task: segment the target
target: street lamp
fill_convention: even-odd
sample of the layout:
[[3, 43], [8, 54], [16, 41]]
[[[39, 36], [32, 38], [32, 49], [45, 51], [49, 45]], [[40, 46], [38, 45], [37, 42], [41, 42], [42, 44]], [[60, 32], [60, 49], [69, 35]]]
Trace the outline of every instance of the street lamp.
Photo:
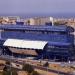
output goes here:
[[71, 61], [69, 59], [68, 64], [69, 62], [70, 71], [71, 73]]
[[[11, 74], [9, 75], [12, 75], [12, 65], [10, 64], [11, 73], [10, 71]], [[11, 61], [13, 58], [13, 51], [11, 56], [10, 60], [11, 58], [10, 63]]]

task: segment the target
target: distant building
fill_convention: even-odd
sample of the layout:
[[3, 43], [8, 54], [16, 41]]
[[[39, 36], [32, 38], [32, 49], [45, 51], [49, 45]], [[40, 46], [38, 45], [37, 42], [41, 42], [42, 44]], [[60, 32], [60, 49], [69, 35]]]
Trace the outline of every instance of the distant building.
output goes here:
[[26, 19], [26, 24], [29, 25], [45, 25], [45, 24], [50, 22], [50, 21], [49, 17], [34, 17], [36, 18], [31, 18], [27, 20]]

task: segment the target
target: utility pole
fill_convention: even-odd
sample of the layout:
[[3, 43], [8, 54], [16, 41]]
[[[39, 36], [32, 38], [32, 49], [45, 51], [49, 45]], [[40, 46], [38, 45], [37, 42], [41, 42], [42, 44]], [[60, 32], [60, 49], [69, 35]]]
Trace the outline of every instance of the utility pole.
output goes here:
[[11, 72], [10, 71], [11, 74], [9, 75], [12, 75], [12, 67], [11, 60], [13, 60], [13, 51], [11, 56], [10, 60], [11, 58], [10, 62], [10, 66]]

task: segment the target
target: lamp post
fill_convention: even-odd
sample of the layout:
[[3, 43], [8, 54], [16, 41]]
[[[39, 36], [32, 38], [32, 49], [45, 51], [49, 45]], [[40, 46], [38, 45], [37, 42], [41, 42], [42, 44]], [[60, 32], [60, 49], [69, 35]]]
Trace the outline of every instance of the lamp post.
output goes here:
[[70, 74], [71, 72], [71, 61], [70, 60], [68, 61], [70, 69]]
[[[10, 65], [11, 73], [10, 71], [11, 74], [9, 75], [12, 75], [12, 65], [10, 63]], [[13, 51], [12, 54], [10, 62], [11, 62], [11, 61], [13, 58]]]

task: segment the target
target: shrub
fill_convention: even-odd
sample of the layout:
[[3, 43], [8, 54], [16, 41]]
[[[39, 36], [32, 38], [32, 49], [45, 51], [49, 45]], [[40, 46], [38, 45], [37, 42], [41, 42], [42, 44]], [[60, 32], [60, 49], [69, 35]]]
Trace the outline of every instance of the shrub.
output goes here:
[[12, 68], [13, 69], [5, 70], [3, 71], [3, 75], [11, 75], [12, 72], [12, 75], [18, 75], [16, 70]]
[[47, 62], [42, 66], [47, 67], [49, 66], [49, 63]]
[[1, 75], [10, 75], [10, 71], [3, 71], [3, 74]]
[[38, 75], [40, 74], [36, 71], [34, 71], [30, 74], [33, 75]]
[[2, 70], [4, 71], [8, 71], [10, 68], [9, 67], [5, 65], [4, 69]]
[[34, 69], [31, 65], [27, 64], [24, 64], [23, 66], [23, 70], [28, 72], [29, 73], [33, 72], [34, 70]]
[[6, 65], [10, 65], [10, 61], [6, 61]]

